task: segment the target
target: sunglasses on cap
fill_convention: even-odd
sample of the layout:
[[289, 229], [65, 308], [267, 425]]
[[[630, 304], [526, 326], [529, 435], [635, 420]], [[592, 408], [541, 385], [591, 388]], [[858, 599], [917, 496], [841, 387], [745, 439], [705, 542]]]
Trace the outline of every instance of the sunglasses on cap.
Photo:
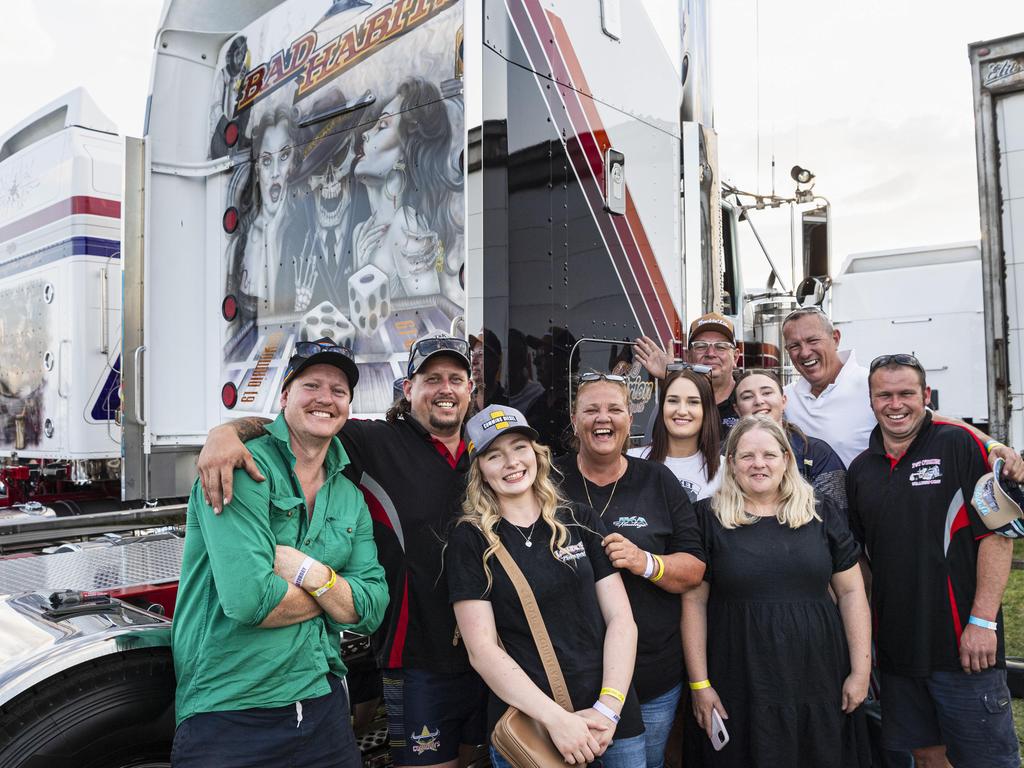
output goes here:
[[699, 374], [710, 375], [713, 370], [711, 366], [700, 364], [694, 364], [683, 362], [675, 362], [667, 365], [666, 370], [667, 373], [689, 370]]
[[879, 368], [891, 365], [908, 366], [924, 373], [925, 369], [916, 357], [910, 354], [902, 353], [880, 355], [871, 361], [868, 373], [873, 373]]
[[595, 382], [603, 380], [618, 383], [625, 383], [627, 379], [623, 376], [615, 374], [608, 374], [596, 372], [587, 372], [579, 375], [578, 380], [579, 384]]
[[328, 352], [341, 354], [351, 359], [353, 356], [352, 350], [347, 347], [337, 345], [323, 342], [304, 341], [306, 342], [297, 342], [294, 347], [294, 355], [305, 358], [324, 352]]
[[470, 347], [469, 342], [461, 338], [446, 336], [437, 336], [417, 340], [410, 349], [409, 361], [407, 368], [407, 374], [410, 379], [429, 356], [438, 352], [445, 351], [450, 351], [460, 355], [468, 361], [470, 356]]

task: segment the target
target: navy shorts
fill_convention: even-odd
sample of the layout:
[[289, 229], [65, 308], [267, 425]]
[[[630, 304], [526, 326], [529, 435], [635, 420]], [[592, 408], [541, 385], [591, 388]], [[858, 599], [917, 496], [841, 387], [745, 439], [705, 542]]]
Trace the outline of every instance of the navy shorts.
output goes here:
[[969, 675], [961, 671], [935, 671], [925, 678], [913, 678], [882, 672], [881, 679], [882, 736], [884, 747], [895, 750], [910, 750], [945, 744], [949, 761], [954, 765], [975, 768], [1016, 768], [1020, 767], [1019, 748], [1014, 729], [1005, 669], [990, 669]]
[[419, 669], [383, 669], [383, 693], [387, 711], [390, 744], [393, 763], [397, 766], [429, 765], [446, 762], [458, 758], [460, 744], [479, 745], [485, 742], [487, 690], [479, 676], [473, 671], [451, 675], [442, 674]]
[[362, 761], [351, 726], [348, 698], [343, 681], [332, 675], [327, 675], [331, 693], [280, 707], [201, 713], [189, 717], [179, 725], [175, 733], [171, 757], [173, 768], [360, 768]]

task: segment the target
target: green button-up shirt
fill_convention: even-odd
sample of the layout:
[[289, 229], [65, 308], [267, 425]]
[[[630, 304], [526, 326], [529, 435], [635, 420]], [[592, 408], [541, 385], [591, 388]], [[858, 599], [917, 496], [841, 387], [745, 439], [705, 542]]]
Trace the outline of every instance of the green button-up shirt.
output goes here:
[[[343, 629], [369, 634], [380, 625], [388, 600], [387, 586], [374, 543], [371, 518], [360, 490], [341, 471], [350, 461], [338, 439], [333, 437], [324, 462], [326, 478], [316, 497], [311, 519], [294, 469], [295, 465], [283, 414], [267, 427], [268, 434], [246, 444], [267, 481], [255, 482], [242, 470], [235, 471], [233, 501], [217, 516], [204, 501], [198, 480], [189, 501], [182, 568], [172, 629], [172, 645], [177, 682], [176, 705], [177, 722], [202, 712], [275, 707], [330, 693], [326, 673], [344, 676], [347, 670], [341, 658], [339, 633]], [[263, 628], [259, 626], [286, 595], [288, 583], [272, 571], [277, 544], [292, 546], [333, 568], [350, 585], [358, 623], [337, 623], [325, 614], [287, 627]]]

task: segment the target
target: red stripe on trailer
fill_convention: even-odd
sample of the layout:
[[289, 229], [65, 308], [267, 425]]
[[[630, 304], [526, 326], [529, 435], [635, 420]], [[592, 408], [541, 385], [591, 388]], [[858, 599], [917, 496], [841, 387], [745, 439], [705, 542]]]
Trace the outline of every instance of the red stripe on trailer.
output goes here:
[[[658, 301], [666, 319], [672, 326], [672, 335], [661, 340], [667, 342], [672, 338], [681, 338], [681, 323], [635, 205], [627, 183], [626, 190], [626, 203], [627, 207], [625, 219], [615, 216], [611, 217], [628, 251], [635, 248], [635, 254], [644, 264], [653, 294], [645, 292], [645, 301]], [[544, 11], [554, 35], [554, 40], [567, 68], [574, 88], [581, 93], [590, 94], [591, 90], [568, 34], [560, 18], [551, 11]], [[592, 99], [579, 99], [591, 128], [593, 139], [598, 143], [595, 175], [603, 180], [603, 151], [612, 146]]]
[[5, 241], [50, 224], [75, 215], [91, 215], [120, 219], [121, 205], [119, 201], [89, 196], [74, 196], [50, 205], [0, 227], [0, 242]]
[[[611, 216], [603, 213], [604, 198], [600, 186], [603, 164], [593, 136], [587, 127], [573, 88], [554, 80], [557, 97], [550, 95], [549, 89], [541, 88], [541, 95], [545, 99], [556, 126], [573, 137], [565, 139], [566, 153], [575, 174], [579, 178], [581, 190], [604, 242], [616, 273], [623, 286], [628, 301], [643, 334], [659, 339], [666, 337], [668, 325], [664, 318], [659, 322], [654, 310], [656, 305], [643, 302], [634, 303], [630, 296], [648, 293], [640, 284], [642, 266], [633, 262], [622, 245]], [[530, 11], [519, 4], [508, 5], [511, 19], [536, 70], [542, 71], [550, 51], [555, 51], [551, 35], [546, 36], [550, 47], [546, 47], [529, 16]], [[563, 79], [568, 81], [568, 75], [562, 74]], [[601, 171], [595, 174], [594, 167]]]

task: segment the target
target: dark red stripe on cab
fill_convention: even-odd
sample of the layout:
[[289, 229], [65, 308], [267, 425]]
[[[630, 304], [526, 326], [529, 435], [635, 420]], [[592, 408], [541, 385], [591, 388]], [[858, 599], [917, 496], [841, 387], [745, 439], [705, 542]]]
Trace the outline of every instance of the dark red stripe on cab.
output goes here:
[[74, 196], [50, 205], [0, 227], [0, 243], [74, 215], [93, 215], [119, 219], [121, 206], [119, 201], [89, 196]]

